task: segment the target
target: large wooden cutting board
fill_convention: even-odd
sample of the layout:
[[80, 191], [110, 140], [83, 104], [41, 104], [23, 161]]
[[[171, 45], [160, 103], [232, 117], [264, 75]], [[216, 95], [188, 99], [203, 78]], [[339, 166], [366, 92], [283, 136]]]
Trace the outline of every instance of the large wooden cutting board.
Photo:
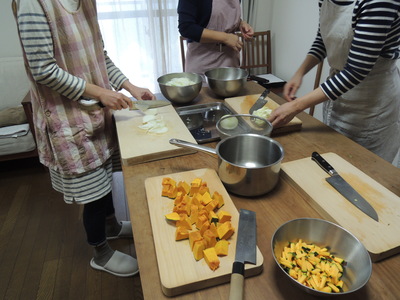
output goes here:
[[303, 191], [305, 196], [316, 209], [328, 220], [335, 222], [348, 230], [356, 236], [364, 245], [370, 254], [372, 261], [377, 261], [398, 253], [400, 250], [400, 198], [341, 157], [334, 153], [327, 153], [320, 155], [334, 167], [339, 174], [363, 196], [374, 208], [377, 212], [379, 218], [379, 222], [377, 222], [365, 214], [347, 200], [340, 194], [325, 180], [329, 175], [315, 162], [308, 158], [293, 161], [282, 164], [282, 175], [287, 177], [290, 182]]
[[195, 153], [196, 151], [186, 148], [182, 148], [169, 144], [169, 139], [176, 138], [195, 143], [197, 143], [177, 113], [172, 105], [157, 108], [158, 114], [162, 116], [168, 128], [168, 132], [161, 134], [152, 134], [148, 133], [144, 130], [139, 128], [142, 123], [144, 114], [138, 110], [123, 110], [114, 112], [122, 161], [124, 165], [132, 165], [160, 159]]
[[[241, 96], [229, 98], [226, 98], [225, 101], [228, 106], [238, 114], [249, 114], [249, 111], [252, 106], [260, 96], [260, 94], [255, 94], [253, 95]], [[297, 131], [301, 130], [302, 125], [302, 121], [296, 117], [287, 124], [283, 126], [278, 128], [274, 128], [271, 135], [287, 132]], [[275, 101], [268, 97], [267, 96], [268, 101], [265, 106], [272, 110], [280, 106]]]
[[[239, 213], [232, 201], [215, 171], [211, 169], [198, 169], [195, 170], [149, 178], [146, 179], [145, 184], [147, 200], [149, 209], [158, 266], [163, 291], [166, 296], [173, 296], [224, 283], [229, 282], [235, 255], [237, 232], [239, 217]], [[166, 222], [165, 215], [173, 210], [173, 200], [165, 197], [161, 197], [162, 187], [161, 183], [163, 177], [170, 177], [177, 182], [182, 181], [189, 183], [194, 179], [198, 177], [207, 183], [211, 193], [218, 191], [224, 198], [225, 204], [221, 209], [230, 212], [232, 216], [232, 224], [236, 231], [230, 239], [229, 252], [228, 256], [224, 257], [220, 257], [220, 267], [214, 271], [211, 270], [203, 259], [199, 261], [195, 260], [191, 251], [188, 240], [174, 241], [175, 231], [175, 226]], [[257, 260], [256, 265], [245, 264], [245, 276], [253, 276], [258, 274], [262, 271], [263, 265], [263, 256], [257, 247]]]

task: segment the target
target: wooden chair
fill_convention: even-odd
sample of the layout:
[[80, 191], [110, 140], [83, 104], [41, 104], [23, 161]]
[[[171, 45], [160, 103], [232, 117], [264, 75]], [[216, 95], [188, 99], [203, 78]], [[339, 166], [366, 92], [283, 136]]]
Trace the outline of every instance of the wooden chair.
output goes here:
[[[314, 90], [319, 87], [320, 83], [321, 77], [323, 66], [324, 61], [323, 60], [317, 65], [317, 69], [314, 84]], [[315, 107], [316, 106], [311, 106], [309, 110], [309, 114], [312, 116], [314, 115]]]
[[244, 45], [241, 52], [241, 68], [248, 71], [249, 75], [268, 74], [272, 73], [271, 52], [271, 34], [270, 30], [265, 31], [255, 32], [252, 39], [247, 41], [243, 38], [241, 33], [238, 33], [239, 37], [242, 41]]

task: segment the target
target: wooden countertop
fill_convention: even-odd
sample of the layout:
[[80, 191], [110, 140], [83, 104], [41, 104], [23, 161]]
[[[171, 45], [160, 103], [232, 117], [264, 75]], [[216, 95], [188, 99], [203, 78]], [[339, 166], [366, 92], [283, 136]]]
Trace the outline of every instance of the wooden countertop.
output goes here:
[[[270, 299], [316, 299], [292, 285], [277, 266], [272, 256], [271, 247], [271, 238], [275, 230], [283, 223], [292, 219], [303, 217], [323, 218], [302, 196], [289, 182], [282, 178], [273, 191], [261, 197], [254, 199], [249, 199], [230, 194], [232, 199], [238, 210], [244, 208], [257, 211], [257, 232], [258, 246], [264, 257], [264, 271], [259, 275], [245, 279], [245, 299], [265, 299], [265, 294]], [[162, 293], [158, 270], [144, 183], [145, 178], [203, 168], [217, 169], [217, 159], [203, 152], [198, 153], [146, 163], [128, 167], [123, 166], [123, 172], [127, 198], [133, 230], [143, 292], [145, 299], [171, 299]], [[297, 116], [303, 123], [301, 131], [278, 135], [273, 137], [281, 143], [285, 151], [284, 162], [310, 157], [313, 150], [321, 153], [332, 152], [336, 153], [374, 179], [395, 194], [400, 196], [400, 170], [344, 136], [336, 132], [316, 119], [303, 112]], [[365, 287], [355, 293], [345, 296], [339, 296], [335, 299], [398, 299], [400, 292], [396, 271], [400, 269], [400, 255], [396, 255], [374, 264], [371, 279]], [[229, 294], [229, 283], [174, 297], [174, 299], [227, 299]], [[208, 88], [203, 88], [197, 100], [194, 104], [219, 101]], [[254, 82], [248, 82], [245, 89], [240, 95], [260, 93], [265, 89]], [[269, 96], [277, 103], [282, 103], [286, 101], [273, 93]], [[211, 142], [212, 147], [216, 144]]]

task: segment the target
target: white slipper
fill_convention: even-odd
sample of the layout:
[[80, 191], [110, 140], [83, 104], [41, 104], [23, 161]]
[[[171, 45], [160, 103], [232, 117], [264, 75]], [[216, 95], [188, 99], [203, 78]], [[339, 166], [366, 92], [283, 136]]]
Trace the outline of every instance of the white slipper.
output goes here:
[[121, 225], [121, 229], [118, 235], [114, 236], [107, 237], [107, 240], [112, 240], [120, 238], [133, 238], [132, 226], [130, 221], [121, 221], [120, 223]]
[[114, 251], [114, 253], [107, 263], [103, 267], [95, 263], [93, 257], [90, 263], [91, 267], [97, 270], [104, 271], [119, 277], [128, 277], [136, 275], [139, 271], [138, 267], [137, 260], [131, 256], [125, 254], [118, 251]]

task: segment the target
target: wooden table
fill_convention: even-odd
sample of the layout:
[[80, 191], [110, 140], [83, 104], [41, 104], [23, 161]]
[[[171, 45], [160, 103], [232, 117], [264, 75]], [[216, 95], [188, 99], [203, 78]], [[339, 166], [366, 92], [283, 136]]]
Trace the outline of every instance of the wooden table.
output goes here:
[[[281, 179], [279, 183], [273, 191], [259, 198], [251, 199], [230, 195], [238, 210], [244, 208], [257, 211], [257, 232], [258, 246], [264, 257], [264, 270], [260, 275], [245, 279], [245, 299], [314, 299], [314, 297], [303, 292], [294, 286], [284, 275], [273, 260], [270, 243], [274, 231], [283, 223], [289, 220], [301, 217], [309, 217], [322, 218], [314, 208], [310, 206], [297, 190], [285, 180]], [[123, 168], [125, 187], [135, 240], [136, 251], [140, 269], [140, 274], [143, 292], [145, 299], [169, 299], [162, 292], [158, 269], [144, 184], [144, 180], [150, 177], [203, 168], [209, 168], [216, 169], [217, 159], [205, 153], [199, 152], [195, 154], [183, 156]], [[400, 170], [344, 136], [336, 132], [319, 121], [306, 113], [302, 113], [297, 116], [303, 121], [302, 131], [279, 135], [274, 138], [281, 143], [285, 151], [283, 163], [311, 156], [312, 150], [320, 153], [333, 152], [342, 157], [397, 195], [400, 195]], [[400, 270], [400, 255], [396, 255], [374, 264], [371, 279], [365, 287], [353, 294], [346, 296], [339, 296], [335, 299], [400, 299], [400, 286], [398, 282], [398, 270]], [[227, 299], [229, 294], [229, 283], [174, 297], [178, 299]], [[203, 88], [200, 94], [198, 103], [219, 101], [208, 88]], [[248, 82], [245, 89], [240, 95], [261, 93], [264, 88], [253, 82]], [[278, 103], [283, 103], [284, 99], [272, 93], [271, 98]]]

